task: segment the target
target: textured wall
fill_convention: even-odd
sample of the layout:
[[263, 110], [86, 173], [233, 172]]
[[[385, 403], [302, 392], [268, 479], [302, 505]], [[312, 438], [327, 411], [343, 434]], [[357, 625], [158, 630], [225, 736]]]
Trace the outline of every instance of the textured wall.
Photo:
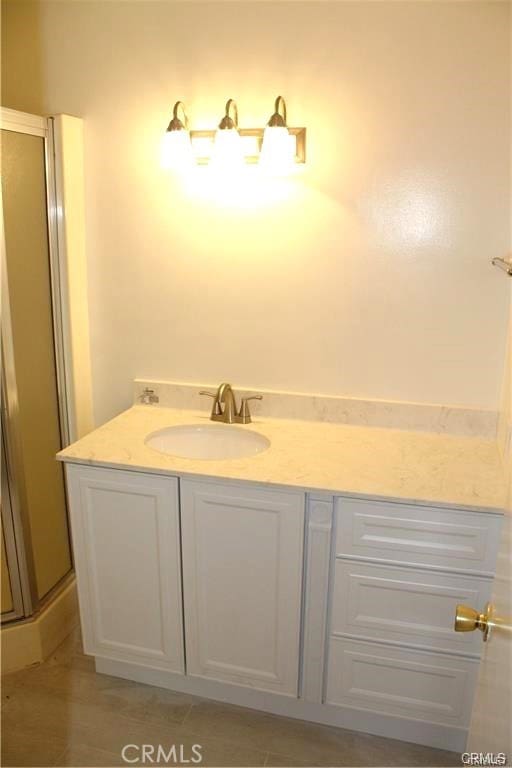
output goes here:
[[[246, 386], [497, 408], [504, 360], [508, 286], [503, 274], [490, 267], [490, 259], [509, 250], [509, 3], [491, 2], [198, 3], [192, 2], [42, 2], [33, 6], [18, 0], [4, 4], [4, 105], [30, 111], [65, 112], [85, 118], [86, 216], [94, 396], [97, 422], [128, 406], [133, 376], [211, 383], [226, 379]], [[213, 184], [207, 168], [183, 182], [172, 179], [159, 168], [159, 144], [174, 99], [183, 98], [195, 127], [214, 127], [229, 96], [238, 100], [242, 126], [263, 125], [279, 92], [287, 98], [290, 124], [308, 126], [308, 163], [303, 172], [284, 182], [256, 181], [253, 168], [234, 190]]]

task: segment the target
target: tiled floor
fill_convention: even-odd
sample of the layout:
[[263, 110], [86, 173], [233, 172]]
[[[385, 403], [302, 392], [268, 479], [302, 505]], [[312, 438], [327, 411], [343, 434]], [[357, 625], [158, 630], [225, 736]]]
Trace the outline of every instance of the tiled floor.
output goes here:
[[[79, 635], [72, 635], [45, 664], [2, 677], [2, 766], [99, 766], [140, 765], [141, 745], [162, 746], [169, 758], [158, 761], [156, 753], [146, 752], [154, 761], [146, 760], [146, 764], [194, 765], [192, 745], [200, 745], [203, 766], [437, 766], [460, 765], [460, 758], [456, 754], [344, 730], [321, 726], [213, 702], [144, 685], [96, 674], [92, 659], [83, 655]], [[121, 750], [127, 744], [138, 745], [140, 749], [130, 748], [126, 754], [132, 763], [122, 761]], [[173, 744], [176, 752], [168, 753]]]

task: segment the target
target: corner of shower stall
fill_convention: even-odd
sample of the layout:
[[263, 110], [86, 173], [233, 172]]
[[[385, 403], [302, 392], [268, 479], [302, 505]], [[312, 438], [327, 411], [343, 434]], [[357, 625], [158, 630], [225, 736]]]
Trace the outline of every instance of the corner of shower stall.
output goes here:
[[[54, 456], [62, 447], [92, 426], [90, 399], [90, 368], [87, 329], [82, 329], [80, 356], [73, 346], [72, 321], [72, 298], [83, 310], [86, 299], [85, 257], [83, 231], [71, 231], [66, 225], [66, 211], [73, 207], [73, 222], [83, 222], [83, 191], [76, 179], [83, 180], [80, 145], [82, 121], [72, 117], [45, 118], [2, 108], [1, 144], [2, 198], [2, 358], [1, 461], [2, 483], [1, 508], [1, 560], [2, 672], [12, 671], [45, 659], [70, 632], [79, 620], [67, 512], [65, 483], [62, 468]], [[78, 296], [69, 295], [69, 273], [84, 270]], [[65, 199], [65, 173], [73, 173], [72, 198]], [[73, 153], [72, 163], [65, 162], [66, 141]], [[73, 360], [81, 359], [81, 370], [73, 370]], [[80, 381], [80, 390], [73, 384]]]

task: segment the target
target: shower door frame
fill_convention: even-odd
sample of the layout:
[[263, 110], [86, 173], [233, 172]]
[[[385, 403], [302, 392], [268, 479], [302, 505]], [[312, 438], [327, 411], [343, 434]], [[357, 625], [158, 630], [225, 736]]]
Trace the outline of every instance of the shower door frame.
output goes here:
[[2, 428], [1, 443], [2, 465], [3, 470], [1, 479], [2, 519], [2, 533], [4, 541], [7, 569], [11, 594], [12, 606], [11, 610], [3, 612], [1, 616], [2, 624], [14, 620], [26, 617], [32, 613], [34, 609], [33, 596], [33, 586], [35, 582], [35, 575], [33, 569], [33, 559], [27, 557], [26, 536], [30, 536], [29, 526], [24, 525], [20, 515], [14, 513], [14, 509], [19, 510], [20, 505], [13, 482], [9, 478], [13, 476], [7, 458], [6, 433], [2, 411]]
[[[16, 380], [7, 277], [6, 252], [2, 205], [0, 212], [2, 231], [1, 243], [2, 325], [1, 335], [2, 349], [2, 431], [6, 476], [2, 478], [2, 515], [6, 547], [7, 563], [13, 589], [13, 610], [1, 616], [2, 623], [32, 615], [39, 606], [49, 598], [70, 573], [65, 575], [42, 599], [38, 597], [30, 534], [30, 528], [23, 510], [27, 508], [24, 497], [23, 466], [21, 460], [21, 446], [18, 439], [19, 407]], [[54, 122], [52, 117], [47, 118], [2, 107], [0, 111], [0, 125], [1, 129], [43, 138], [46, 188], [46, 204], [52, 321], [59, 417], [60, 440], [62, 448], [69, 444], [70, 422], [73, 407], [68, 396], [66, 370], [67, 366], [63, 312], [63, 271], [59, 250], [58, 228], [63, 209], [63, 202], [56, 183], [56, 164]]]
[[1, 475], [2, 521], [2, 534], [4, 541], [4, 549], [6, 557], [6, 566], [8, 575], [12, 606], [10, 610], [2, 613], [2, 622], [6, 622], [21, 618], [30, 610], [31, 605], [25, 606], [24, 593], [30, 597], [30, 586], [29, 582], [22, 588], [22, 574], [27, 572], [27, 568], [23, 569], [19, 561], [18, 547], [16, 546], [17, 538], [14, 528], [14, 519], [11, 500], [10, 487], [7, 475], [8, 474], [6, 452], [4, 442], [4, 430], [2, 424], [1, 449], [3, 466], [5, 470]]

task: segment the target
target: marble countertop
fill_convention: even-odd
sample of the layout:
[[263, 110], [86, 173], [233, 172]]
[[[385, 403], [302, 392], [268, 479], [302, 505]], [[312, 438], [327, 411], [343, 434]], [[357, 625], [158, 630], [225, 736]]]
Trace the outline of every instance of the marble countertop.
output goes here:
[[270, 449], [249, 458], [218, 460], [185, 459], [163, 454], [145, 445], [144, 440], [152, 432], [172, 425], [210, 423], [204, 412], [140, 405], [136, 405], [60, 452], [58, 457], [60, 461], [177, 475], [246, 481], [356, 496], [501, 512], [505, 505], [505, 484], [503, 470], [496, 442], [488, 439], [318, 422], [256, 417], [247, 428], [261, 433], [271, 441]]

